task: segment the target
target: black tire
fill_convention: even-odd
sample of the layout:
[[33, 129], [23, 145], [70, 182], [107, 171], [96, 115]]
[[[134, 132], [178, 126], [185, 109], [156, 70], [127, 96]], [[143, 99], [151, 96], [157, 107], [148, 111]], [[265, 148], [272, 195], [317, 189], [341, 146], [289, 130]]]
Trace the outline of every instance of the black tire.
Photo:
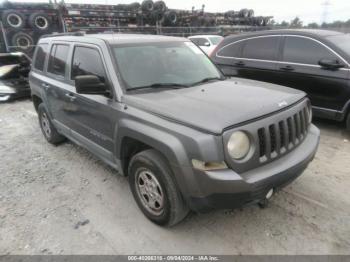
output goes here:
[[176, 25], [178, 17], [177, 19], [177, 13], [174, 11], [167, 11], [165, 14], [165, 20], [166, 24], [171, 25]]
[[164, 14], [166, 12], [167, 8], [167, 7], [164, 1], [156, 1], [154, 4], [154, 10], [159, 13], [162, 14]]
[[42, 13], [34, 13], [29, 16], [29, 21], [28, 19], [29, 24], [36, 32], [40, 32], [44, 33], [50, 30], [51, 24], [51, 19], [46, 14]]
[[5, 27], [13, 29], [19, 31], [17, 30], [21, 30], [25, 25], [25, 17], [20, 13], [13, 10], [7, 10], [3, 12], [2, 17], [2, 22]]
[[13, 47], [20, 51], [27, 53], [33, 50], [34, 48], [34, 41], [32, 37], [28, 34], [23, 32], [18, 32], [12, 36], [11, 43]]
[[[131, 159], [128, 170], [129, 180], [129, 184], [135, 200], [143, 213], [146, 217], [156, 224], [164, 226], [172, 226], [183, 220], [189, 212], [189, 210], [182, 197], [175, 183], [173, 175], [165, 158], [155, 150], [151, 149], [140, 152]], [[142, 182], [147, 191], [141, 194]], [[147, 205], [152, 202], [154, 202], [153, 209]], [[151, 200], [158, 197], [162, 201], [156, 201]], [[147, 183], [151, 183], [150, 187]], [[151, 192], [147, 188], [151, 188]], [[152, 197], [152, 193], [156, 192]]]
[[152, 0], [144, 0], [141, 5], [142, 9], [142, 11], [146, 12], [150, 12], [153, 11], [154, 7], [154, 4]]
[[52, 144], [57, 145], [61, 143], [67, 139], [64, 136], [60, 135], [57, 130], [52, 123], [48, 113], [44, 105], [44, 104], [41, 103], [38, 107], [39, 124], [42, 132], [45, 138], [48, 142]]
[[236, 12], [233, 10], [229, 10], [231, 11], [227, 11], [224, 15], [226, 19], [228, 19], [236, 17]]
[[245, 18], [247, 18], [249, 14], [249, 10], [247, 9], [241, 9], [239, 13], [240, 17]]

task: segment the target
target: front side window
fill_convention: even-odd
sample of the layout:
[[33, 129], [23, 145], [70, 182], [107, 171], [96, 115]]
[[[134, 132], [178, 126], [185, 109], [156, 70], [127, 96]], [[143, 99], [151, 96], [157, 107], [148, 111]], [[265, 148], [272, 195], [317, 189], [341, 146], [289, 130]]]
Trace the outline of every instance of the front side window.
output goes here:
[[74, 49], [74, 51], [72, 63], [72, 67], [71, 78], [74, 80], [76, 76], [87, 75], [94, 75], [99, 78], [101, 82], [105, 82], [106, 78], [106, 75], [101, 57], [98, 50], [92, 48], [86, 47], [81, 47], [79, 46]]
[[337, 59], [336, 55], [324, 46], [317, 42], [313, 40], [306, 38], [302, 37], [286, 36], [285, 43], [283, 53], [283, 61], [286, 62], [300, 63], [303, 64], [318, 65], [318, 62], [322, 59], [330, 59], [332, 60]]
[[47, 52], [48, 48], [48, 44], [39, 44], [37, 47], [36, 55], [35, 57], [34, 68], [40, 71], [43, 71], [46, 57]]
[[68, 59], [69, 46], [67, 45], [58, 44], [54, 44], [51, 49], [51, 50], [49, 58], [48, 69], [47, 71], [56, 75], [61, 76], [65, 76], [65, 72], [67, 57]]
[[128, 90], [135, 89], [156, 84], [172, 84], [189, 86], [208, 78], [216, 78], [220, 79], [223, 77], [217, 68], [211, 61], [196, 45], [191, 42], [167, 42], [163, 43], [153, 43], [135, 44], [132, 46], [114, 46], [113, 51], [118, 68]]
[[327, 39], [337, 46], [339, 48], [348, 55], [350, 56], [350, 35], [348, 34], [338, 34], [340, 35], [329, 36]]
[[246, 40], [244, 44], [243, 50], [242, 53], [242, 58], [245, 58], [261, 60], [270, 60], [275, 61], [277, 58], [279, 45], [279, 41], [280, 37], [278, 36], [271, 36], [267, 37], [260, 37]]

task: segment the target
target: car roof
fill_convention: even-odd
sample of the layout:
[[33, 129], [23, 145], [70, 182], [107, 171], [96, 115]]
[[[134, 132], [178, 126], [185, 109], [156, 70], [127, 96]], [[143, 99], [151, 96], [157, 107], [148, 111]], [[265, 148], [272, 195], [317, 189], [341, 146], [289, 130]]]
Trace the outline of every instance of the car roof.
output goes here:
[[282, 35], [287, 34], [293, 34], [305, 36], [324, 37], [332, 36], [337, 35], [341, 35], [345, 33], [343, 33], [335, 31], [318, 29], [278, 29], [274, 30], [270, 30], [258, 31], [240, 34], [238, 35], [232, 35], [233, 39], [235, 37], [243, 36], [245, 37], [251, 35], [253, 36], [258, 35], [263, 35], [280, 34]]
[[41, 40], [45, 41], [45, 39], [57, 40], [62, 41], [69, 41], [76, 42], [74, 41], [85, 42], [94, 42], [103, 40], [111, 45], [120, 44], [145, 43], [143, 42], [163, 42], [186, 41], [190, 41], [185, 38], [168, 36], [158, 35], [134, 34], [112, 33], [102, 33], [100, 34], [68, 34], [66, 35], [62, 34], [54, 35], [50, 35], [44, 36], [46, 37]]

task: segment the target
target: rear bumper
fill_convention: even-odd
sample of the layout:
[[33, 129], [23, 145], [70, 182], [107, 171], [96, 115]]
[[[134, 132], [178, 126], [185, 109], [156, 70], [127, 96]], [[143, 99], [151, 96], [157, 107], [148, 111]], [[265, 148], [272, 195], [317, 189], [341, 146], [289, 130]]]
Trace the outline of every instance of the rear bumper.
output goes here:
[[202, 196], [191, 196], [188, 200], [190, 208], [198, 212], [205, 212], [214, 209], [221, 209], [238, 207], [263, 200], [270, 189], [278, 190], [294, 180], [302, 173], [315, 156], [319, 142], [319, 131], [315, 126], [311, 125], [309, 132], [303, 143], [282, 158], [265, 165], [241, 174], [238, 174], [231, 169], [216, 171], [210, 171], [204, 172], [198, 171], [194, 171], [197, 178], [199, 188], [195, 192], [201, 192]]

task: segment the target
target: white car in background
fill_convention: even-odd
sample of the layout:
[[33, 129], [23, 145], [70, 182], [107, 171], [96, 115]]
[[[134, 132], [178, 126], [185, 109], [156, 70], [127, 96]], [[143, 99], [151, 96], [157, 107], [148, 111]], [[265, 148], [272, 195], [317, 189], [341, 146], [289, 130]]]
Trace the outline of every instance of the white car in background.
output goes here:
[[191, 41], [202, 49], [206, 54], [210, 55], [210, 54], [223, 39], [223, 37], [222, 36], [214, 35], [195, 35], [197, 36], [192, 36], [188, 37]]

